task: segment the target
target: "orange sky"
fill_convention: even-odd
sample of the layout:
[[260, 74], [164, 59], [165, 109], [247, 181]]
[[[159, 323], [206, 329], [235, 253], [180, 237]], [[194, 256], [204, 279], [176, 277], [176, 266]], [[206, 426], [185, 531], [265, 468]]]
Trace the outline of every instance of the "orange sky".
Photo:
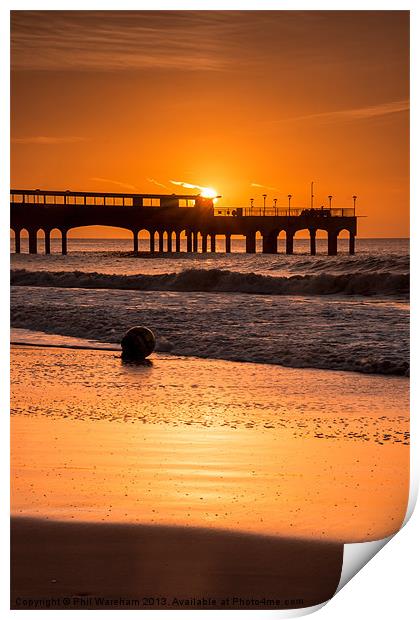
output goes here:
[[352, 206], [352, 194], [358, 194], [358, 211], [368, 217], [359, 221], [359, 236], [408, 237], [409, 191], [409, 11], [227, 12], [115, 12], [16, 11], [12, 12], [12, 187], [176, 193], [180, 191], [170, 180], [180, 180], [216, 188], [224, 196], [220, 204], [248, 204], [250, 196], [262, 204], [262, 193], [278, 198], [278, 206], [287, 204], [287, 193], [292, 193], [295, 206], [308, 205], [311, 179], [315, 181], [315, 206], [323, 205], [331, 192], [336, 207]]

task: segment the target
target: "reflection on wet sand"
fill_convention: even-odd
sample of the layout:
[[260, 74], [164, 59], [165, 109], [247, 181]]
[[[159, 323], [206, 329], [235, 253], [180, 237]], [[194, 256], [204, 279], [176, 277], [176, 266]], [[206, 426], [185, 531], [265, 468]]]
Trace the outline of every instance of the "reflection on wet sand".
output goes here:
[[224, 528], [274, 535], [289, 535], [348, 542], [381, 538], [396, 530], [404, 518], [408, 480], [407, 420], [405, 406], [407, 398], [405, 379], [361, 376], [334, 372], [289, 370], [275, 367], [189, 359], [154, 358], [152, 366], [125, 365], [110, 352], [31, 349], [13, 349], [12, 439], [13, 443], [13, 509], [15, 514], [98, 521], [106, 520]]

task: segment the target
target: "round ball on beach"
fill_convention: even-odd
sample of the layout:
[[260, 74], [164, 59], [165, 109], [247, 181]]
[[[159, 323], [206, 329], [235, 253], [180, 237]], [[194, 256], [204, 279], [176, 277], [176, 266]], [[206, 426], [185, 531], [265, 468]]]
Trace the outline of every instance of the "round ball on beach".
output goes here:
[[151, 354], [155, 350], [156, 340], [154, 334], [150, 329], [142, 326], [137, 326], [128, 330], [122, 339], [121, 343], [122, 351], [122, 358], [129, 360], [143, 360]]

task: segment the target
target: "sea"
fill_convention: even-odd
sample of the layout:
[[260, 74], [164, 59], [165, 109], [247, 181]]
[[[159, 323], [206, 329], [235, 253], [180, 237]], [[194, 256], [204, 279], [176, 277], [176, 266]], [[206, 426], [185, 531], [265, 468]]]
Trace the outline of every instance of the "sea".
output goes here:
[[232, 238], [232, 254], [223, 253], [223, 242], [218, 240], [215, 253], [178, 253], [162, 255], [148, 255], [148, 240], [140, 239], [138, 256], [133, 256], [131, 239], [85, 239], [69, 238], [68, 256], [61, 256], [61, 239], [52, 239], [52, 254], [45, 256], [40, 242], [38, 255], [29, 255], [24, 239], [21, 254], [14, 254], [11, 241], [11, 313], [12, 339], [66, 344], [68, 337], [90, 342], [90, 346], [117, 345], [130, 326], [143, 325], [153, 330], [157, 339], [157, 350], [169, 355], [271, 364], [285, 367], [323, 369], [383, 375], [409, 376], [409, 239], [357, 239], [356, 254], [350, 257], [347, 252], [348, 240], [339, 239], [338, 256], [327, 256], [326, 239], [317, 240], [317, 256], [309, 255], [309, 239], [296, 239], [294, 255], [285, 255], [284, 249], [277, 255], [245, 254], [243, 240]]

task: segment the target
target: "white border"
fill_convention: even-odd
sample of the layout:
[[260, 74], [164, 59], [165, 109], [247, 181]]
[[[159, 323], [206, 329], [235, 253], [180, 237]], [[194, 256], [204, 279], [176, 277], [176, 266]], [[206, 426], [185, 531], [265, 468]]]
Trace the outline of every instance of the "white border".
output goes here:
[[[344, 2], [286, 1], [280, 2], [261, 0], [202, 1], [185, 0], [145, 1], [121, 0], [117, 3], [105, 0], [63, 1], [44, 0], [38, 1], [2, 1], [0, 9], [0, 35], [1, 91], [0, 134], [2, 138], [0, 156], [2, 167], [0, 178], [1, 218], [0, 250], [1, 254], [0, 281], [2, 296], [9, 290], [9, 241], [8, 218], [9, 186], [9, 65], [9, 10], [57, 10], [70, 9], [113, 10], [170, 9], [295, 10], [411, 10], [412, 33], [411, 40], [412, 51], [411, 86], [412, 127], [411, 170], [420, 171], [418, 153], [418, 112], [419, 108], [418, 81], [413, 76], [419, 73], [419, 27], [418, 10], [415, 2], [363, 1]], [[415, 544], [419, 542], [420, 521], [418, 511], [401, 533], [397, 534], [377, 558], [371, 561], [352, 581], [352, 585], [344, 589], [317, 614], [319, 618], [349, 619], [360, 613], [364, 619], [374, 614], [379, 618], [413, 617], [417, 606], [417, 584], [414, 569], [417, 563]], [[419, 435], [416, 406], [419, 402], [418, 381], [419, 328], [417, 319], [418, 279], [414, 274], [412, 278], [412, 407], [411, 488], [409, 513], [413, 510], [418, 487], [417, 440]], [[9, 508], [8, 480], [9, 476], [8, 441], [9, 434], [8, 417], [8, 391], [3, 388], [1, 392], [1, 437], [5, 444], [1, 453], [3, 481], [0, 499], [2, 508]], [[3, 386], [9, 384], [9, 361], [7, 352], [9, 347], [8, 310], [3, 303], [1, 310], [1, 326], [0, 337], [1, 347], [0, 368]], [[282, 611], [216, 611], [231, 618], [238, 614], [259, 617], [275, 614], [279, 617], [293, 617], [319, 609], [322, 605], [314, 609]], [[412, 221], [411, 234], [413, 239], [420, 231], [418, 211], [420, 207], [417, 177], [413, 174], [411, 183]], [[351, 557], [350, 564], [358, 554], [355, 566], [360, 568], [368, 558], [383, 546], [379, 543], [363, 543], [365, 558], [361, 558], [359, 551], [354, 545], [346, 546], [347, 557]], [[1, 517], [1, 545], [3, 562], [8, 566], [9, 549], [8, 532], [8, 510], [3, 509]], [[1, 608], [7, 614], [19, 615], [26, 612], [8, 610], [9, 582], [4, 576], [8, 574], [7, 568], [1, 581]], [[420, 266], [420, 244], [413, 241], [411, 245], [412, 273]], [[183, 611], [144, 611], [141, 616], [145, 618], [151, 613], [156, 620], [164, 612], [180, 618], [185, 616]], [[188, 617], [192, 619], [216, 613], [212, 611], [190, 611]], [[75, 614], [93, 613], [68, 611], [66, 617], [70, 618]], [[113, 611], [125, 617], [131, 611]], [[49, 611], [48, 616], [52, 618], [61, 613]], [[345, 581], [346, 566], [344, 566], [342, 582]], [[370, 552], [366, 557], [366, 545], [370, 546]], [[44, 611], [34, 611], [36, 615]]]

